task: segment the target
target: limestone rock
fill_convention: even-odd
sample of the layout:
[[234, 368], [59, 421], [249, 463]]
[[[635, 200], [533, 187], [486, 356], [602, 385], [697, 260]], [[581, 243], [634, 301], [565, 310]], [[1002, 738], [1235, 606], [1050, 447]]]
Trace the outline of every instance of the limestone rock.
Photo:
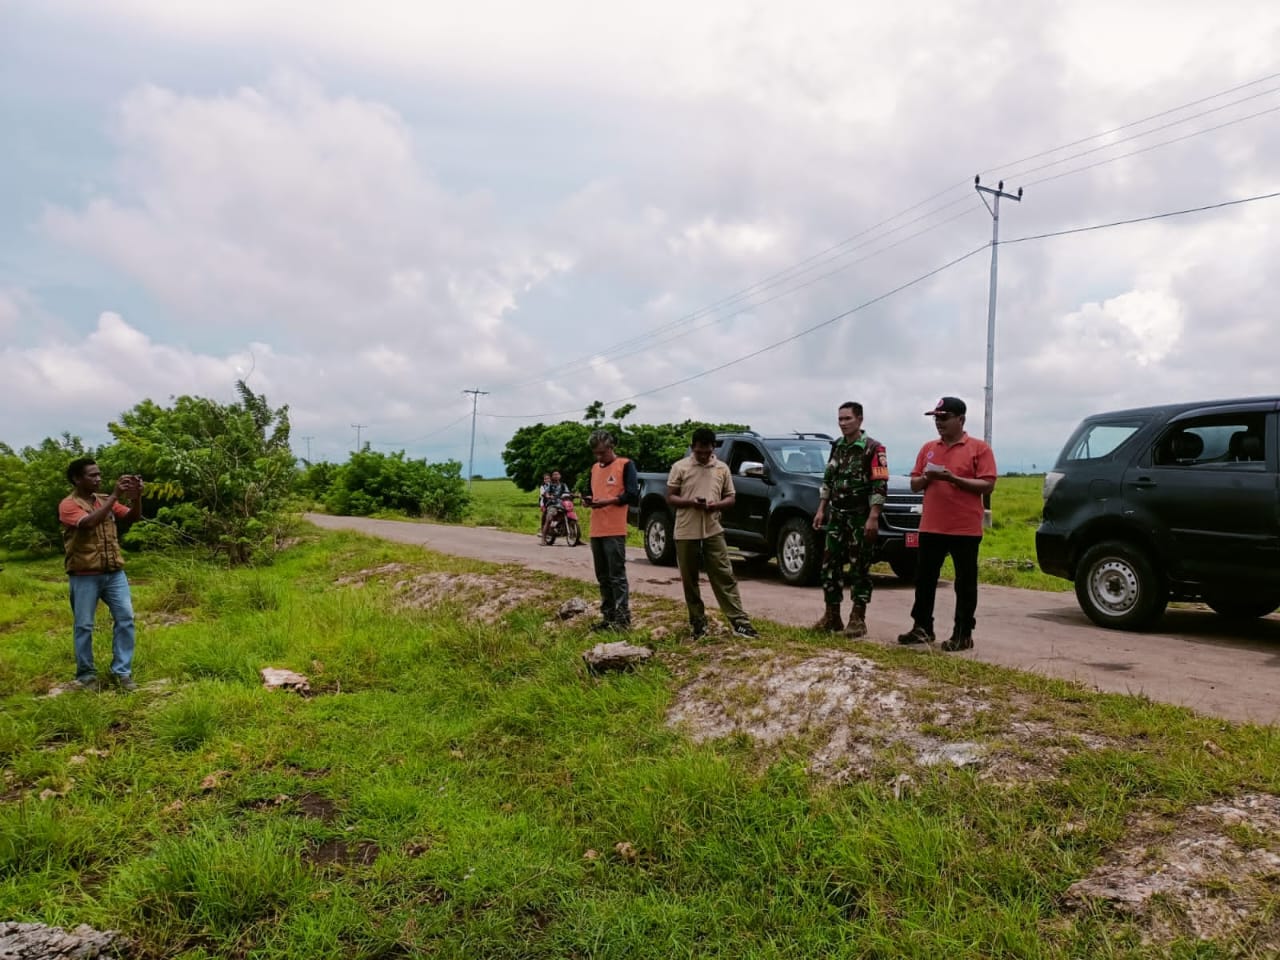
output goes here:
[[574, 597], [564, 602], [560, 607], [557, 614], [560, 620], [567, 620], [580, 615], [586, 612], [588, 608], [588, 604], [580, 598]]
[[266, 667], [259, 670], [265, 688], [290, 690], [304, 695], [310, 693], [309, 679], [305, 676], [288, 670]]
[[69, 931], [59, 927], [51, 927], [43, 924], [0, 921], [0, 960], [93, 960], [123, 957], [127, 941], [116, 931], [98, 931], [86, 925], [81, 925]]
[[596, 674], [608, 671], [631, 670], [638, 664], [644, 663], [654, 655], [651, 648], [632, 645], [624, 641], [601, 643], [581, 655], [589, 672]]

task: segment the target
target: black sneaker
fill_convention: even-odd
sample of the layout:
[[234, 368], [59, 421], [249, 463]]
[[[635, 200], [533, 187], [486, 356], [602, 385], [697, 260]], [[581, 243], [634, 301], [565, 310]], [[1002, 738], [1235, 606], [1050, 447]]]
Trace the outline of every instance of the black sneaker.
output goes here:
[[902, 645], [909, 645], [925, 643], [933, 643], [935, 639], [935, 635], [931, 631], [920, 625], [914, 625], [912, 629], [906, 633], [899, 635], [896, 641]]
[[589, 628], [589, 632], [596, 633], [609, 631], [615, 629], [613, 621], [603, 619], [593, 623]]
[[973, 648], [973, 640], [972, 633], [956, 631], [946, 641], [941, 644], [941, 650], [948, 652], [956, 652], [971, 649]]
[[733, 626], [733, 635], [740, 637], [753, 639], [759, 637], [758, 632], [749, 621], [743, 621]]
[[699, 640], [704, 639], [707, 635], [708, 629], [707, 622], [703, 620], [691, 622], [691, 636], [693, 640]]
[[100, 691], [100, 681], [96, 678], [92, 678], [84, 681], [76, 680], [69, 686], [70, 690], [81, 692], [89, 692], [96, 693]]
[[118, 675], [113, 677], [114, 682], [121, 691], [128, 692], [136, 692], [139, 688], [138, 684], [134, 681], [131, 675]]

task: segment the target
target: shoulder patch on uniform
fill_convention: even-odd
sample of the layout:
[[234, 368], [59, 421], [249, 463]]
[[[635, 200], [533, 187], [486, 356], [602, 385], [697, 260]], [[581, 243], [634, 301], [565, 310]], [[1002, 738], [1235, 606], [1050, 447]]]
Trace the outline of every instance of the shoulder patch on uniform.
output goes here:
[[887, 463], [887, 453], [885, 447], [881, 446], [876, 451], [873, 460], [871, 472], [871, 478], [874, 480], [887, 480], [889, 477], [889, 469]]

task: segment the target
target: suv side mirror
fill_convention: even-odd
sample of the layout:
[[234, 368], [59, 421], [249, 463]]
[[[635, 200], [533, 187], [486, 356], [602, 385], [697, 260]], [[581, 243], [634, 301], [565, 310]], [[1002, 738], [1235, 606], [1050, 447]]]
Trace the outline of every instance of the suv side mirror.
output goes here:
[[767, 470], [765, 466], [762, 462], [754, 461], [744, 461], [740, 466], [738, 471], [740, 476], [757, 478], [768, 480]]

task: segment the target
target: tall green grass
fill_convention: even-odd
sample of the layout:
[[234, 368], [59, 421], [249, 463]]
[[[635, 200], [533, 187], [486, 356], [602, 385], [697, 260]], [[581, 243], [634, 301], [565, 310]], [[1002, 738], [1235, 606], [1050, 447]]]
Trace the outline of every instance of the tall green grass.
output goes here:
[[[1124, 917], [1066, 910], [1062, 895], [1120, 835], [1126, 817], [1141, 810], [1175, 808], [1240, 789], [1280, 789], [1275, 730], [1231, 726], [1135, 698], [1095, 696], [1074, 687], [967, 662], [860, 646], [886, 668], [921, 671], [940, 692], [948, 682], [1020, 704], [1062, 726], [1112, 738], [1113, 747], [1068, 756], [1054, 778], [1000, 786], [973, 770], [913, 769], [909, 793], [896, 799], [891, 784], [898, 760], [885, 754], [870, 778], [836, 786], [809, 777], [800, 743], [764, 759], [744, 737], [696, 746], [662, 721], [678, 681], [660, 662], [632, 674], [589, 679], [578, 655], [596, 640], [578, 625], [544, 626], [561, 599], [591, 593], [586, 585], [537, 576], [548, 595], [491, 625], [467, 620], [465, 602], [433, 610], [399, 609], [391, 582], [338, 587], [337, 577], [396, 559], [413, 571], [472, 570], [478, 565], [346, 535], [325, 535], [265, 568], [227, 571], [160, 556], [140, 556], [132, 567], [139, 620], [137, 679], [171, 681], [134, 694], [37, 696], [72, 670], [65, 595], [44, 588], [57, 561], [8, 564], [9, 600], [24, 625], [0, 636], [0, 745], [6, 777], [0, 788], [0, 918], [123, 929], [143, 957], [485, 957], [489, 958], [1162, 957]], [[318, 694], [309, 698], [261, 689], [256, 670], [268, 664], [306, 672]], [[1172, 945], [1173, 956], [1230, 956], [1233, 945], [1184, 941]], [[817, 643], [812, 634], [764, 626], [763, 646]], [[674, 626], [682, 611], [657, 604]]]

